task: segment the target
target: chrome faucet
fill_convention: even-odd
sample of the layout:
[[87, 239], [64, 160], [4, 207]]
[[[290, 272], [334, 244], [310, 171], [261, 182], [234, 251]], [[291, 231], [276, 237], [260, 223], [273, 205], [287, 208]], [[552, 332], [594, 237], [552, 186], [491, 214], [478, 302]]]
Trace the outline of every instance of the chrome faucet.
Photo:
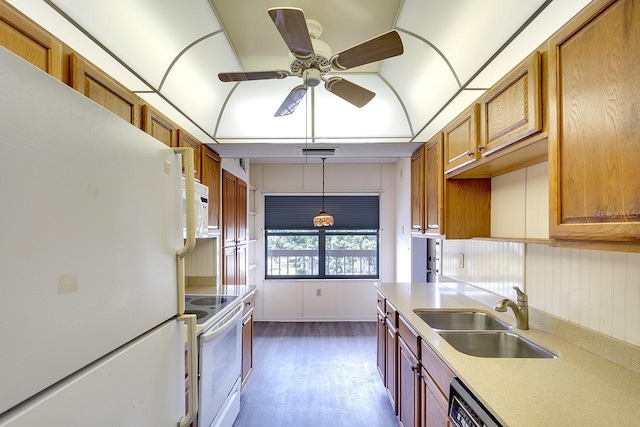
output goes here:
[[525, 330], [529, 329], [528, 300], [528, 298], [526, 294], [516, 286], [513, 287], [517, 294], [517, 304], [511, 300], [507, 299], [503, 299], [494, 306], [494, 309], [499, 312], [507, 312], [507, 307], [511, 307], [516, 317], [516, 328]]

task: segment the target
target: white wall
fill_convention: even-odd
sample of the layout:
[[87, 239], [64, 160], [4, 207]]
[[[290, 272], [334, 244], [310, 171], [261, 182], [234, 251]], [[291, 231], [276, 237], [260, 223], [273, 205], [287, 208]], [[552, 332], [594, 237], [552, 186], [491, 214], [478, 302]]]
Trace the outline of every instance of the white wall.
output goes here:
[[396, 234], [396, 273], [395, 282], [411, 282], [411, 162], [410, 158], [404, 158], [396, 161], [396, 175], [395, 179], [396, 183], [396, 197], [395, 208], [396, 222], [395, 226]]
[[[319, 194], [322, 189], [322, 168], [320, 159], [312, 159], [309, 163], [291, 164], [251, 164], [249, 183], [256, 189], [254, 256], [256, 266], [251, 276], [257, 288], [255, 315], [257, 320], [375, 320], [376, 295], [373, 280], [268, 280], [264, 280], [264, 194]], [[325, 193], [330, 194], [346, 194], [361, 193], [380, 194], [380, 244], [379, 265], [380, 281], [393, 282], [396, 278], [396, 255], [397, 235], [396, 216], [399, 211], [396, 196], [396, 165], [392, 163], [374, 164], [333, 164], [328, 161], [325, 167]]]

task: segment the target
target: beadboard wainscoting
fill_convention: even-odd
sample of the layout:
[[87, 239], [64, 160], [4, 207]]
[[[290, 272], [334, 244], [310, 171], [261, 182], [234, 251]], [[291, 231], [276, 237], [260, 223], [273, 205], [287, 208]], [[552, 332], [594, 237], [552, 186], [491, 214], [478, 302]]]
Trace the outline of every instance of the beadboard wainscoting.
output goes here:
[[442, 267], [443, 275], [476, 286], [494, 293], [508, 297], [514, 296], [513, 285], [524, 289], [525, 277], [525, 247], [523, 243], [476, 240], [443, 240], [442, 251]]
[[640, 254], [550, 247], [545, 245], [528, 244], [526, 254], [526, 285], [530, 304], [534, 307], [561, 318], [637, 346], [640, 346]]
[[[443, 275], [481, 288], [506, 297], [515, 298], [513, 286], [520, 286], [529, 296], [530, 307], [636, 346], [640, 346], [640, 254], [551, 247], [546, 245], [474, 240], [444, 240], [442, 252]], [[461, 254], [464, 258], [463, 268], [459, 266]]]

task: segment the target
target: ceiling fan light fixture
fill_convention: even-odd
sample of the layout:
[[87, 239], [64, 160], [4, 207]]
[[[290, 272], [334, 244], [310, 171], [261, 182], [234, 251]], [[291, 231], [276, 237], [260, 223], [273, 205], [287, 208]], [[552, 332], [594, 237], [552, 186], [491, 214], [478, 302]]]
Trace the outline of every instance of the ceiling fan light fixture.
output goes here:
[[303, 73], [303, 81], [307, 87], [315, 87], [320, 84], [322, 80], [320, 71], [314, 68], [308, 68]]

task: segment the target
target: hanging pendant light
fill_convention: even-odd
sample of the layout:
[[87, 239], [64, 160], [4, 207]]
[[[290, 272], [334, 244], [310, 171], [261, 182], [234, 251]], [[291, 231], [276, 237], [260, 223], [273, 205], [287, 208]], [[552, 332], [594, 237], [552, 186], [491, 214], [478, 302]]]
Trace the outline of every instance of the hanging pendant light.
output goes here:
[[322, 227], [333, 226], [334, 222], [333, 216], [327, 213], [325, 209], [325, 185], [324, 181], [325, 176], [324, 171], [325, 162], [326, 158], [322, 158], [322, 208], [319, 213], [319, 214], [314, 217], [313, 222], [315, 227]]

